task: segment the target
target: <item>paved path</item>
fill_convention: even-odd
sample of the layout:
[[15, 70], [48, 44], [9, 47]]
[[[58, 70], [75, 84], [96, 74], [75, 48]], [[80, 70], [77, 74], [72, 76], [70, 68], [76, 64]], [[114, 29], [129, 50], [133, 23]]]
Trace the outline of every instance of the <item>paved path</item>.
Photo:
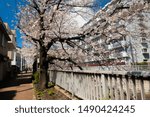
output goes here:
[[0, 85], [0, 100], [32, 100], [33, 98], [33, 86], [31, 82], [31, 74], [27, 73], [29, 74], [19, 74], [17, 78], [17, 79], [12, 80], [8, 82], [1, 82]]

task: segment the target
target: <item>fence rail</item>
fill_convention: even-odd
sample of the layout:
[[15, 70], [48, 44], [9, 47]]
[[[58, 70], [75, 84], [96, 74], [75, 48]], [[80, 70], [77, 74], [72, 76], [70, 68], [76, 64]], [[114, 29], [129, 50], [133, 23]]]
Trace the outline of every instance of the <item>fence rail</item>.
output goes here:
[[97, 71], [99, 70], [106, 71], [114, 70], [112, 71], [150, 71], [150, 65], [114, 65], [110, 66], [112, 65], [107, 66], [103, 66], [96, 65], [92, 66], [88, 66], [82, 67], [86, 70]]
[[78, 71], [62, 71], [50, 70], [49, 73], [49, 80], [53, 82], [57, 85], [68, 91], [73, 95], [71, 96], [76, 96], [82, 99], [91, 100], [106, 100], [110, 99], [115, 100], [133, 100], [142, 99], [142, 100], [146, 99], [150, 99], [150, 76], [148, 72], [129, 72], [121, 71], [117, 72], [105, 71], [98, 72]]

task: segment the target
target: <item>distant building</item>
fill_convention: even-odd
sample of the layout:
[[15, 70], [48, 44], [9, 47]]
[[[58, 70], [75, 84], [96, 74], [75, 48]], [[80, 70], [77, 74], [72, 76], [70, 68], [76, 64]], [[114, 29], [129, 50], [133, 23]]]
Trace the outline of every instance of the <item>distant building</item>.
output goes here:
[[22, 71], [26, 69], [27, 65], [26, 59], [23, 55], [21, 51], [21, 48], [20, 47], [16, 47], [16, 50], [14, 52], [14, 59], [11, 64], [14, 66], [15, 66], [20, 70], [18, 71]]

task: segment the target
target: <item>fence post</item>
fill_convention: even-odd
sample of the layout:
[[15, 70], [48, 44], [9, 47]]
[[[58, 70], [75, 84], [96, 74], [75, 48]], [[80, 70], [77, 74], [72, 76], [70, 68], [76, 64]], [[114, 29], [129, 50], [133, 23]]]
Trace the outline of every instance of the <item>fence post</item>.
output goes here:
[[103, 98], [103, 93], [102, 90], [103, 92], [102, 87], [102, 81], [101, 83], [102, 76], [101, 78], [102, 74], [101, 74], [99, 75], [98, 76], [99, 88], [100, 96], [100, 100], [104, 99]]
[[150, 91], [150, 81], [148, 81], [149, 83], [149, 93]]
[[66, 72], [63, 72], [63, 80], [64, 88], [66, 91]]
[[97, 86], [99, 86], [98, 82], [99, 84], [97, 74], [95, 75], [96, 83], [96, 100], [99, 100], [99, 94], [98, 96], [99, 91], [99, 87]]
[[131, 76], [131, 78], [133, 86], [133, 99], [136, 100], [137, 98], [136, 83], [135, 78], [136, 77]]
[[128, 76], [125, 76], [126, 89], [127, 100], [130, 100], [130, 91], [129, 84], [129, 80]]
[[140, 82], [141, 94], [141, 99], [144, 100], [145, 98], [144, 83], [143, 78], [144, 77], [140, 77]]
[[56, 75], [57, 71], [55, 70], [53, 71], [52, 82], [56, 84], [56, 81], [55, 83], [56, 79]]
[[95, 80], [96, 82], [95, 74], [93, 74], [93, 99], [96, 100], [96, 85]]
[[87, 90], [86, 92], [87, 88], [87, 83], [88, 85], [86, 74], [83, 74], [84, 78], [84, 88], [83, 86], [84, 94], [84, 98], [87, 99]]
[[90, 82], [90, 98], [92, 101], [93, 97], [93, 88], [92, 90], [93, 86], [92, 88], [93, 84], [92, 81], [92, 74], [89, 75], [91, 75]]
[[85, 89], [84, 88], [84, 82], [85, 84], [84, 80], [83, 82], [84, 78], [83, 74], [80, 74], [80, 81], [83, 83], [80, 84], [81, 90], [80, 89], [81, 93], [81, 96], [84, 100], [84, 93]]
[[115, 85], [114, 89], [115, 93], [115, 100], [118, 100], [119, 99], [118, 94], [118, 86], [117, 81], [117, 77], [118, 76], [114, 75], [114, 78], [115, 82], [114, 80]]
[[52, 71], [50, 69], [49, 74], [49, 80], [51, 83], [51, 73]]
[[118, 90], [117, 77], [118, 76], [114, 75], [115, 85], [115, 100], [118, 100], [119, 99]]
[[108, 94], [109, 96], [108, 91], [108, 76], [109, 75], [105, 74], [103, 76], [104, 83], [103, 84], [104, 89], [103, 87], [104, 98], [107, 99], [109, 98]]
[[112, 75], [109, 75], [110, 83], [110, 95], [112, 100], [114, 100], [113, 88], [112, 83], [113, 83], [112, 80]]
[[87, 74], [87, 83], [88, 81], [87, 87], [88, 85], [87, 90], [87, 98], [89, 101], [90, 97], [90, 85], [89, 74]]
[[120, 96], [121, 100], [124, 100], [124, 93], [123, 86], [123, 82], [122, 77], [124, 77], [120, 75], [119, 78], [120, 76]]
[[73, 71], [71, 71], [71, 75], [72, 83], [72, 98], [74, 98], [74, 76]]

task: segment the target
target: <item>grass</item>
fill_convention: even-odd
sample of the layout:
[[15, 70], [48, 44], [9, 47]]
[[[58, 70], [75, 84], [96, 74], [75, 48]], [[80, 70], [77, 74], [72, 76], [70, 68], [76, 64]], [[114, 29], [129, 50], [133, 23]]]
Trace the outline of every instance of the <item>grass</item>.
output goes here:
[[42, 99], [42, 98], [44, 95], [44, 91], [41, 91], [36, 89], [36, 94], [38, 99]]
[[34, 81], [33, 82], [34, 84], [38, 84], [39, 82], [39, 72], [36, 71], [33, 75]]
[[47, 90], [48, 95], [51, 96], [55, 94], [50, 88], [49, 90]]
[[51, 82], [48, 82], [48, 87], [50, 88], [55, 86], [55, 84]]
[[44, 99], [44, 98], [48, 93], [49, 96], [53, 96], [55, 94], [53, 90], [51, 89], [55, 86], [54, 83], [50, 82], [49, 81], [48, 86], [49, 88], [44, 90], [40, 90], [38, 86], [39, 86], [39, 72], [35, 72], [33, 75], [34, 78], [33, 83], [35, 92], [37, 99], [42, 100], [40, 99]]
[[[53, 87], [43, 90], [39, 90], [38, 88], [34, 87], [35, 93], [38, 100], [44, 99], [46, 95], [48, 96], [52, 96], [56, 93], [53, 91]], [[35, 83], [35, 85], [36, 85], [36, 84]]]

